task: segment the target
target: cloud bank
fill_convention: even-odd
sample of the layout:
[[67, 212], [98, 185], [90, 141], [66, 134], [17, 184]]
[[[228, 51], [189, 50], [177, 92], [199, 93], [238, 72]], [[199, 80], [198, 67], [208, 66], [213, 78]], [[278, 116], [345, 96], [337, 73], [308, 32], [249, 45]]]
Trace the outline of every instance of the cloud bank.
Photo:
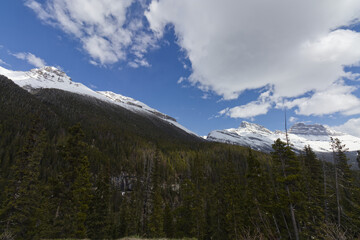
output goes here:
[[[230, 109], [225, 109], [221, 113], [236, 118], [252, 117], [261, 114], [266, 114], [273, 104], [279, 107], [284, 98], [297, 98], [307, 93], [312, 96], [292, 102], [292, 107], [297, 107], [297, 113], [307, 115], [315, 114], [319, 115], [337, 112], [348, 114], [358, 113], [358, 109], [352, 111], [349, 106], [344, 108], [339, 104], [322, 110], [327, 98], [345, 97], [342, 101], [350, 106], [354, 106], [359, 103], [359, 99], [351, 93], [355, 90], [342, 83], [336, 83], [345, 77], [357, 80], [358, 76], [344, 71], [344, 66], [358, 66], [360, 58], [360, 33], [341, 27], [357, 23], [357, 19], [360, 15], [360, 0], [321, 0], [317, 1], [307, 0], [298, 1], [266, 0], [248, 0], [240, 1], [226, 0], [222, 1], [210, 0], [160, 0], [152, 2], [146, 15], [152, 29], [158, 36], [162, 36], [166, 25], [172, 25], [178, 38], [178, 43], [186, 52], [188, 57], [192, 64], [192, 73], [188, 80], [204, 90], [210, 90], [228, 100], [237, 98], [244, 90], [262, 88], [268, 86], [272, 89], [272, 96], [264, 102], [263, 99]], [[340, 86], [339, 92], [333, 89]]]
[[359, 129], [360, 123], [360, 118], [354, 118], [347, 121], [347, 122], [342, 125], [333, 128], [342, 132], [349, 133], [354, 136], [356, 136], [360, 138], [360, 127]]
[[19, 53], [14, 53], [10, 55], [12, 55], [19, 59], [24, 60], [30, 64], [31, 65], [38, 68], [44, 67], [46, 64], [46, 62], [42, 59], [38, 57], [31, 53], [21, 52]]
[[132, 67], [145, 66], [149, 66], [144, 56], [148, 49], [154, 46], [156, 41], [151, 34], [147, 34], [143, 26], [143, 13], [137, 14], [129, 19], [128, 15], [131, 15], [130, 8], [137, 0], [59, 0], [45, 0], [43, 4], [35, 0], [26, 0], [25, 5], [34, 11], [40, 20], [47, 24], [60, 29], [81, 42], [83, 50], [91, 56], [90, 64], [101, 65], [112, 64], [121, 61], [128, 61]]
[[105, 65], [119, 62], [126, 62], [128, 66], [135, 68], [152, 66], [146, 59], [147, 50], [156, 47], [168, 25], [173, 26], [177, 39], [177, 43], [184, 51], [191, 64], [191, 75], [180, 78], [179, 82], [187, 81], [206, 92], [211, 91], [226, 100], [236, 99], [246, 90], [260, 90], [258, 99], [236, 107], [224, 109], [219, 113], [234, 118], [251, 118], [266, 113], [273, 108], [293, 108], [298, 115], [325, 115], [338, 112], [344, 115], [360, 114], [359, 104], [360, 100], [355, 93], [359, 87], [357, 83], [349, 85], [349, 81], [359, 80], [359, 74], [345, 71], [344, 66], [360, 66], [360, 33], [347, 26], [360, 24], [360, 0], [303, 0], [295, 1], [273, 0], [238, 0], [154, 0], [150, 1], [132, 0], [25, 0], [25, 5], [34, 11], [42, 22], [62, 30], [81, 43], [82, 48], [90, 57], [89, 63], [96, 65]]

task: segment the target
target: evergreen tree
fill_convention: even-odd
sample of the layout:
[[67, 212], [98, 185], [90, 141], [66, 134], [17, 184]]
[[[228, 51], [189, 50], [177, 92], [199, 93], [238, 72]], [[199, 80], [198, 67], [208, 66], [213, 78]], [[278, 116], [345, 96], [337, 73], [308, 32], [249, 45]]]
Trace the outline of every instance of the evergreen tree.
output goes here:
[[41, 203], [47, 200], [42, 198], [42, 186], [39, 178], [40, 174], [40, 163], [43, 157], [43, 153], [45, 148], [45, 130], [41, 131], [39, 122], [34, 121], [32, 127], [25, 140], [25, 144], [17, 155], [15, 160], [15, 164], [12, 169], [12, 176], [8, 183], [6, 192], [5, 193], [6, 198], [0, 211], [1, 225], [1, 231], [6, 231], [11, 233], [18, 239], [27, 239], [40, 238], [41, 230], [45, 223], [45, 221], [42, 215]]
[[198, 217], [194, 215], [195, 197], [195, 187], [193, 183], [188, 179], [183, 181], [180, 187], [180, 205], [176, 211], [176, 237], [193, 237], [196, 233], [196, 229], [195, 218]]
[[95, 189], [93, 193], [93, 198], [92, 198], [89, 211], [90, 213], [87, 224], [89, 230], [87, 235], [92, 239], [104, 239], [110, 236], [111, 219], [110, 218], [110, 177], [108, 168], [104, 167], [100, 172], [96, 179]]
[[225, 220], [223, 228], [227, 231], [227, 235], [222, 239], [240, 239], [241, 228], [244, 224], [243, 220], [244, 212], [242, 211], [244, 208], [242, 195], [240, 187], [244, 185], [240, 181], [240, 176], [236, 170], [237, 168], [233, 161], [230, 151], [227, 158], [224, 163], [224, 169], [220, 183], [223, 192], [223, 196]]
[[83, 141], [84, 137], [84, 133], [81, 129], [80, 124], [76, 124], [69, 129], [70, 136], [62, 150], [63, 159], [62, 166], [60, 173], [57, 179], [54, 183], [54, 187], [53, 191], [56, 192], [57, 199], [56, 200], [57, 204], [54, 222], [54, 236], [85, 238], [87, 233], [86, 224], [89, 212], [89, 206], [92, 197], [91, 192], [91, 188], [88, 157], [86, 156], [87, 144]]
[[337, 220], [338, 226], [343, 228], [346, 231], [353, 234], [352, 237], [356, 236], [360, 229], [360, 220], [359, 213], [360, 215], [359, 194], [359, 187], [354, 184], [354, 177], [351, 171], [348, 163], [348, 159], [345, 153], [347, 150], [340, 140], [336, 138], [335, 139], [331, 138], [332, 147], [334, 154], [335, 169], [335, 173], [337, 178], [336, 191], [337, 189], [337, 201], [338, 209]]
[[194, 190], [194, 196], [193, 215], [197, 217], [194, 220], [194, 227], [195, 227], [193, 235], [195, 237], [198, 239], [203, 239], [205, 230], [205, 200], [204, 202], [205, 194], [205, 184], [206, 186], [205, 177], [205, 162], [204, 160], [197, 152], [196, 155], [192, 162], [190, 167], [191, 175], [191, 180], [194, 184], [195, 189]]
[[303, 223], [301, 227], [302, 234], [309, 238], [319, 235], [324, 222], [325, 215], [323, 206], [324, 202], [324, 195], [323, 191], [324, 187], [323, 180], [323, 173], [321, 161], [317, 157], [313, 150], [312, 150], [310, 146], [304, 146], [304, 153], [300, 157], [303, 165], [302, 170], [302, 174], [304, 181], [303, 190], [306, 200], [301, 211], [304, 219]]
[[163, 224], [165, 236], [168, 238], [173, 238], [175, 233], [174, 225], [173, 220], [173, 214], [171, 209], [169, 205], [170, 204], [166, 204], [164, 212], [164, 217]]
[[262, 168], [260, 162], [254, 155], [251, 149], [249, 149], [249, 155], [247, 161], [248, 166], [246, 176], [247, 183], [246, 188], [246, 207], [248, 214], [247, 213], [248, 222], [252, 223], [249, 225], [250, 229], [254, 229], [254, 231], [261, 232], [269, 238], [276, 238], [274, 234], [275, 229], [273, 227], [271, 216], [271, 202], [272, 198], [270, 190], [269, 179], [268, 173]]
[[[272, 146], [274, 151], [271, 153], [273, 161], [274, 173], [275, 173], [277, 186], [278, 187], [277, 192], [280, 202], [280, 206], [282, 206], [284, 211], [288, 209], [290, 216], [292, 227], [292, 234], [295, 239], [298, 240], [300, 235], [299, 234], [298, 224], [299, 224], [295, 214], [296, 210], [295, 208], [302, 205], [304, 201], [304, 198], [301, 191], [301, 179], [299, 162], [294, 152], [292, 151], [290, 146], [283, 142], [279, 139], [277, 139]], [[284, 218], [285, 224], [287, 224], [287, 220]], [[293, 236], [287, 236], [290, 238]]]
[[164, 215], [163, 208], [163, 199], [161, 193], [161, 185], [160, 168], [160, 164], [161, 162], [159, 150], [157, 150], [155, 155], [154, 164], [154, 168], [152, 180], [152, 194], [151, 198], [152, 202], [151, 212], [148, 224], [148, 235], [151, 237], [159, 237], [163, 236], [163, 219]]
[[138, 214], [141, 205], [138, 205], [138, 201], [139, 203], [141, 198], [140, 199], [141, 194], [140, 193], [138, 197], [134, 191], [128, 194], [126, 192], [125, 195], [121, 204], [119, 216], [119, 222], [118, 226], [114, 226], [118, 229], [114, 229], [115, 231], [119, 231], [119, 234], [112, 235], [114, 239], [115, 238], [134, 235], [139, 234], [143, 234], [142, 230], [143, 229], [139, 228], [140, 217], [138, 217], [142, 214]]

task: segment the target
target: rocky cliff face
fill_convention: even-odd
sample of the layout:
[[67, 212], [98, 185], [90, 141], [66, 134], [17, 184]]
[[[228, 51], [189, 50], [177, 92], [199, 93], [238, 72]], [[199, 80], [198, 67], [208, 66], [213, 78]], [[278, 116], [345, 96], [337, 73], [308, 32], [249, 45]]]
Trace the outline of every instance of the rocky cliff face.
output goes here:
[[309, 125], [302, 123], [296, 123], [289, 129], [289, 133], [297, 135], [301, 135], [324, 136], [337, 136], [346, 135], [344, 134], [331, 129], [328, 127], [318, 124], [309, 124]]

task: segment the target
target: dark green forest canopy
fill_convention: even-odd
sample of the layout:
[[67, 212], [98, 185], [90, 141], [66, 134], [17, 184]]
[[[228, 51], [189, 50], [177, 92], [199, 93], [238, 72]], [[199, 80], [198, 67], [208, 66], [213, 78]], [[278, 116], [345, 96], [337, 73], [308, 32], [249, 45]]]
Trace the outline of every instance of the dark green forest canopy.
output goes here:
[[139, 115], [118, 106], [89, 97], [53, 89], [44, 89], [27, 92], [4, 77], [0, 77], [0, 234], [11, 236], [16, 239], [65, 238], [89, 238], [93, 239], [116, 238], [133, 235], [148, 237], [194, 237], [200, 239], [308, 239], [338, 239], [345, 233], [348, 239], [354, 239], [360, 231], [360, 210], [359, 173], [349, 169], [346, 156], [340, 147], [334, 148], [334, 158], [336, 165], [320, 161], [310, 147], [305, 147], [302, 154], [296, 156], [290, 147], [280, 141], [274, 142], [272, 155], [257, 152], [243, 147], [217, 143], [210, 143], [170, 125], [160, 119], [147, 115]]

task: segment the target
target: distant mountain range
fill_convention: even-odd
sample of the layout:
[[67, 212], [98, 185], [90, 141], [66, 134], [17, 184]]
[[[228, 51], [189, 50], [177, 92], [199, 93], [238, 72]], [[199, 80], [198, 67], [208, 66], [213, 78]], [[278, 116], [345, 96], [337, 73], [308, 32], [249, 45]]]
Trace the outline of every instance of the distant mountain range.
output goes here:
[[[108, 104], [114, 104], [132, 112], [137, 115], [158, 119], [165, 123], [166, 125], [161, 124], [162, 128], [167, 127], [176, 129], [186, 135], [190, 135], [196, 138], [200, 137], [179, 124], [175, 119], [137, 100], [109, 91], [95, 91], [80, 83], [75, 82], [64, 72], [54, 67], [47, 66], [39, 69], [33, 69], [29, 71], [13, 71], [0, 67], [0, 75], [4, 75], [22, 88], [32, 93], [45, 89], [56, 89], [94, 98]], [[354, 161], [356, 155], [356, 151], [360, 149], [360, 138], [344, 133], [336, 131], [327, 126], [316, 124], [311, 125], [302, 123], [296, 123], [288, 130], [288, 137], [293, 148], [296, 152], [300, 153], [305, 145], [310, 145], [317, 154], [325, 158], [329, 158], [331, 152], [330, 143], [330, 137], [339, 138], [348, 149], [350, 158]], [[217, 130], [210, 132], [206, 138], [208, 141], [225, 143], [250, 147], [255, 150], [268, 153], [272, 151], [272, 145], [276, 139], [280, 138], [283, 142], [287, 140], [284, 131], [271, 131], [260, 125], [243, 121], [239, 128], [234, 128], [222, 130]]]
[[[330, 142], [330, 137], [337, 138], [348, 148], [349, 156], [353, 162], [356, 155], [356, 151], [360, 149], [360, 138], [344, 133], [336, 131], [327, 126], [325, 126], [318, 124], [295, 123], [288, 131], [288, 138], [294, 150], [299, 153], [303, 150], [305, 145], [310, 145], [312, 149], [316, 152], [318, 156], [328, 159], [332, 157], [328, 154], [332, 152]], [[207, 139], [209, 141], [220, 142], [244, 146], [248, 146], [256, 150], [264, 152], [272, 152], [272, 145], [276, 139], [280, 138], [282, 141], [286, 142], [286, 135], [284, 131], [271, 131], [260, 125], [243, 121], [239, 128], [233, 128], [222, 130], [215, 130], [208, 134]]]

